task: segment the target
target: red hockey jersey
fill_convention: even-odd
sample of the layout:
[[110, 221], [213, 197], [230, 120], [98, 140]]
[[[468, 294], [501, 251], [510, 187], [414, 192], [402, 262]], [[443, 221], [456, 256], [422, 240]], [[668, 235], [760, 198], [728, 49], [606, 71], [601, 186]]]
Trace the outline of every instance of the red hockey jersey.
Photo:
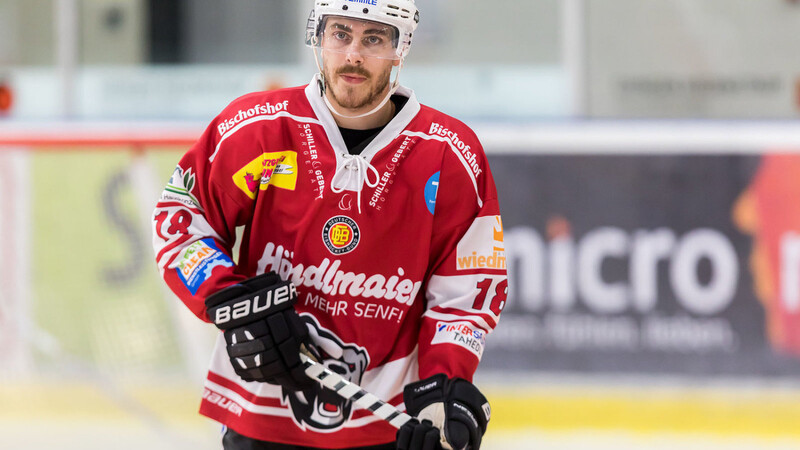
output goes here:
[[[296, 307], [324, 356], [326, 365], [384, 400], [402, 408], [402, 391], [405, 384], [439, 373], [471, 380], [484, 349], [486, 335], [495, 327], [506, 300], [507, 286], [503, 234], [495, 187], [482, 147], [473, 132], [459, 121], [418, 103], [412, 91], [401, 87], [396, 93], [409, 98], [404, 107], [358, 156], [349, 155], [333, 117], [323, 101], [315, 78], [308, 86], [250, 94], [237, 99], [214, 120], [196, 144], [182, 157], [154, 212], [154, 244], [158, 266], [168, 285], [198, 317], [209, 322], [204, 306], [204, 297], [230, 284], [272, 270], [295, 283], [299, 297]], [[385, 422], [323, 391], [308, 395], [283, 390], [279, 385], [241, 381], [232, 368], [220, 333], [205, 386], [200, 412], [254, 439], [324, 448], [376, 445], [393, 441], [396, 431]], [[239, 226], [241, 230], [237, 255], [233, 255]]]

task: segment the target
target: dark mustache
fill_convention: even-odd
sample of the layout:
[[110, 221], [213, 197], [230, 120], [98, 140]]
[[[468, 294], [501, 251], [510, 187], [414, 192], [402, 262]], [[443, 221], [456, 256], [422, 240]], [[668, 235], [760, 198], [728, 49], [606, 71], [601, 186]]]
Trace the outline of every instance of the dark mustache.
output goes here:
[[355, 66], [347, 65], [339, 68], [336, 72], [336, 75], [346, 73], [359, 75], [369, 79], [370, 75], [366, 70], [361, 67]]

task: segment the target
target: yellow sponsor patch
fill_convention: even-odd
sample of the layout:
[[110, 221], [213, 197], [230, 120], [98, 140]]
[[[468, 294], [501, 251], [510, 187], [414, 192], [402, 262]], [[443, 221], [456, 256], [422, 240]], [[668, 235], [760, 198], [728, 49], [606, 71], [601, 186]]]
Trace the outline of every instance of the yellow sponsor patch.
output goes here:
[[294, 191], [296, 187], [297, 173], [297, 152], [287, 150], [287, 151], [264, 153], [247, 164], [233, 175], [234, 184], [252, 199], [256, 198], [257, 192], [266, 190], [270, 186]]

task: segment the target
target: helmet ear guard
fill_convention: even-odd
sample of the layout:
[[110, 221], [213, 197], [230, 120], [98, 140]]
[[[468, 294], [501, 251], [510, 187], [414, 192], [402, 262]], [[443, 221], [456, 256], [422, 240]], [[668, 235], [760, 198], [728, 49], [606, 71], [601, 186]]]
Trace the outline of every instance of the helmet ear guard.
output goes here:
[[317, 30], [317, 26], [316, 19], [315, 9], [312, 9], [307, 20], [307, 23], [305, 33], [305, 42], [306, 46], [313, 47], [317, 46], [319, 43], [319, 35], [318, 33], [322, 30]]

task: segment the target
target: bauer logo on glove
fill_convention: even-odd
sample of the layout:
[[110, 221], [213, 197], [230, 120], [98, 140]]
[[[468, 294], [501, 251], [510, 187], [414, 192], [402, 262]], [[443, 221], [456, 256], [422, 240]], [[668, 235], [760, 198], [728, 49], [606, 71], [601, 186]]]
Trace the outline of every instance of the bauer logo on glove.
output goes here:
[[286, 283], [273, 290], [261, 291], [251, 297], [246, 298], [233, 304], [225, 304], [215, 309], [213, 320], [218, 327], [221, 327], [232, 320], [239, 319], [252, 315], [259, 315], [266, 312], [273, 307], [278, 308], [283, 304], [297, 297], [295, 286], [290, 283]]
[[316, 383], [305, 374], [299, 355], [305, 348], [313, 354], [317, 351], [312, 345], [308, 329], [293, 307], [297, 299], [296, 287], [289, 281], [282, 281], [276, 273], [270, 272], [227, 287], [209, 296], [205, 302], [208, 313], [218, 328], [224, 330], [226, 348], [233, 370], [245, 381], [264, 382], [279, 385], [293, 391], [307, 389]]

